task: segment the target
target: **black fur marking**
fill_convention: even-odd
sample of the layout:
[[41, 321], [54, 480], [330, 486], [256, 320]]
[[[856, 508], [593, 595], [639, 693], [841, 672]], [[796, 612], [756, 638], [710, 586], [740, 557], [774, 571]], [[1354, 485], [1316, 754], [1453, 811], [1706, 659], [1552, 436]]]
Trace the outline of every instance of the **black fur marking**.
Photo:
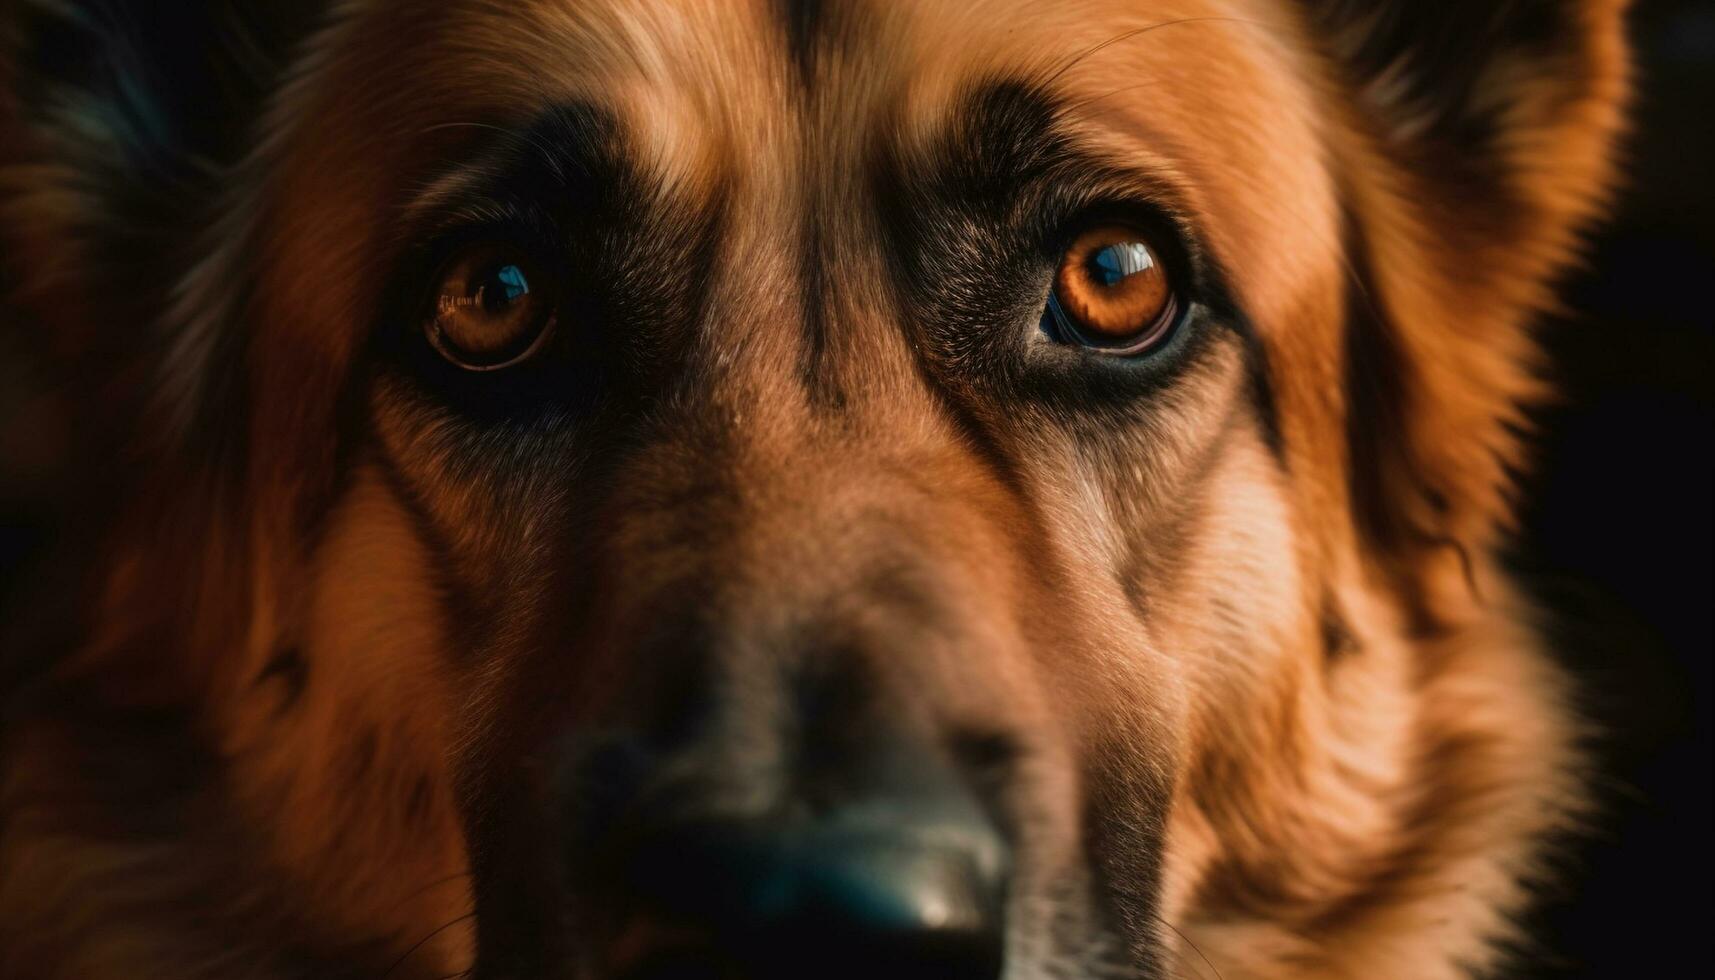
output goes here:
[[1216, 473], [1245, 417], [1236, 404], [1225, 420], [1219, 436], [1210, 442], [1180, 478], [1177, 492], [1163, 504], [1151, 521], [1146, 533], [1132, 535], [1128, 541], [1127, 560], [1114, 570], [1115, 582], [1142, 623], [1148, 621], [1150, 616], [1148, 584], [1152, 582], [1174, 582], [1182, 577], [1180, 566], [1190, 544], [1208, 516], [1214, 498], [1208, 491], [1208, 483]]
[[1411, 113], [1429, 112], [1428, 138], [1466, 145], [1490, 138], [1497, 119], [1480, 113], [1483, 75], [1503, 52], [1542, 56], [1573, 47], [1576, 6], [1563, 0], [1446, 0], [1432, 5], [1411, 0], [1306, 0], [1314, 21], [1324, 29], [1319, 36], [1335, 39], [1339, 54], [1359, 82], [1368, 82], [1386, 76], [1397, 80], [1394, 104], [1380, 108]]
[[[1469, 209], [1475, 217], [1506, 203], [1498, 142], [1505, 101], [1484, 90], [1490, 71], [1507, 58], [1535, 61], [1541, 74], [1577, 78], [1577, 65], [1557, 61], [1575, 53], [1578, 5], [1560, 0], [1438, 0], [1303, 0], [1313, 26], [1311, 36], [1323, 38], [1359, 99], [1367, 103], [1378, 131], [1411, 168], [1461, 199], [1482, 201], [1486, 207]], [[1505, 220], [1490, 212], [1488, 220]]]
[[467, 654], [475, 649], [480, 637], [486, 635], [491, 617], [485, 614], [485, 604], [473, 594], [463, 575], [458, 574], [459, 562], [451, 542], [400, 465], [374, 440], [371, 454], [388, 489], [411, 524], [417, 540], [428, 550], [430, 559], [425, 570], [443, 607], [452, 642], [459, 653]]
[[1242, 342], [1251, 403], [1257, 412], [1257, 419], [1264, 441], [1278, 465], [1284, 470], [1288, 464], [1280, 422], [1278, 402], [1275, 395], [1268, 351], [1250, 323], [1241, 316], [1232, 319], [1237, 325], [1235, 330]]
[[[180, 450], [185, 457], [242, 466], [228, 457], [241, 448], [245, 417], [236, 378], [243, 377], [244, 331], [224, 330], [211, 339], [167, 335], [185, 325], [162, 322], [185, 270], [201, 260], [206, 232], [229, 201], [221, 180], [257, 139], [256, 122], [301, 40], [320, 24], [327, 4], [305, 0], [27, 0], [6, 7], [0, 81], [20, 109], [17, 163], [54, 165], [84, 205], [66, 232], [81, 240], [75, 285], [87, 304], [87, 325], [134, 324], [126, 330], [91, 330], [64, 373], [101, 380], [86, 387], [104, 396], [76, 408], [81, 470], [88, 482], [134, 487], [133, 463], [143, 451]], [[159, 394], [147, 385], [114, 382], [121, 378], [160, 378], [162, 352], [176, 349], [196, 366], [171, 379], [184, 389], [167, 392], [188, 428], [164, 439]], [[36, 186], [11, 197], [43, 192]]]
[[825, 0], [777, 0], [776, 12], [782, 24], [788, 52], [806, 86], [813, 75], [816, 50], [824, 34], [828, 12]]
[[801, 371], [803, 383], [811, 403], [837, 408], [844, 400], [826, 369], [829, 328], [827, 305], [829, 297], [828, 278], [825, 266], [824, 239], [819, 220], [811, 207], [811, 213], [805, 218], [799, 244], [799, 289], [806, 342]]
[[1354, 512], [1360, 533], [1386, 547], [1396, 547], [1409, 536], [1385, 478], [1387, 468], [1395, 465], [1405, 421], [1401, 382], [1404, 360], [1396, 345], [1394, 328], [1379, 305], [1380, 300], [1374, 291], [1367, 246], [1356, 216], [1348, 212], [1345, 224], [1349, 243], [1347, 251], [1355, 271], [1349, 282], [1345, 307], [1345, 378], [1346, 424], [1350, 458], [1348, 477]]
[[1160, 910], [1163, 863], [1163, 835], [1156, 829], [1164, 826], [1173, 795], [1171, 787], [1151, 773], [1151, 768], [1136, 765], [1136, 747], [1110, 742], [1097, 746], [1090, 764], [1109, 773], [1132, 773], [1126, 780], [1098, 779], [1090, 783], [1100, 791], [1083, 808], [1082, 821], [1087, 854], [1092, 855], [1091, 868], [1094, 889], [1108, 898], [1090, 911], [1104, 920], [1102, 925], [1127, 937], [1129, 976], [1149, 977], [1173, 974], [1163, 968], [1169, 956], [1159, 936]]
[[1331, 664], [1355, 655], [1361, 649], [1351, 629], [1339, 602], [1332, 592], [1324, 593], [1319, 612], [1319, 623], [1325, 663]]
[[280, 649], [269, 661], [258, 675], [256, 681], [257, 686], [278, 682], [282, 688], [282, 700], [276, 710], [276, 714], [283, 714], [294, 706], [301, 698], [307, 686], [309, 666], [300, 649], [295, 646], [287, 646]]
[[920, 369], [920, 375], [931, 390], [939, 396], [938, 401], [964, 439], [965, 443], [985, 465], [992, 474], [1020, 500], [1033, 504], [1033, 498], [1019, 466], [994, 437], [970, 403], [961, 397], [960, 393], [933, 372]]
[[[1354, 271], [1349, 281], [1345, 318], [1345, 421], [1348, 450], [1348, 482], [1356, 531], [1383, 551], [1396, 555], [1427, 546], [1454, 543], [1438, 529], [1417, 523], [1423, 509], [1438, 514], [1445, 508], [1445, 497], [1423, 472], [1406, 442], [1405, 357], [1398, 347], [1397, 327], [1382, 308], [1374, 284], [1367, 244], [1355, 214], [1347, 207], [1345, 217], [1347, 252]], [[1422, 584], [1402, 575], [1395, 585], [1403, 594], [1415, 636], [1429, 637], [1441, 634], [1447, 628], [1431, 613]]]
[[64, 748], [69, 773], [73, 773], [80, 804], [67, 812], [82, 820], [105, 822], [111, 819], [123, 821], [120, 827], [85, 826], [74, 829], [87, 833], [117, 832], [132, 840], [155, 836], [182, 841], [187, 822], [197, 813], [200, 792], [218, 783], [224, 764], [217, 753], [197, 733], [203, 729], [192, 711], [183, 707], [123, 708], [101, 703], [85, 694], [62, 695], [56, 691], [29, 709], [77, 735]]
[[24, 3], [19, 14], [22, 57], [16, 79], [21, 104], [38, 112], [37, 122], [58, 125], [50, 116], [68, 110], [62, 95], [77, 91], [81, 110], [93, 113], [124, 160], [127, 182], [139, 187], [158, 181], [165, 185], [207, 177], [207, 163], [231, 163], [246, 149], [257, 108], [275, 86], [296, 43], [314, 29], [324, 15], [325, 4], [284, 0], [244, 3], [221, 0], [77, 0], [52, 4]]

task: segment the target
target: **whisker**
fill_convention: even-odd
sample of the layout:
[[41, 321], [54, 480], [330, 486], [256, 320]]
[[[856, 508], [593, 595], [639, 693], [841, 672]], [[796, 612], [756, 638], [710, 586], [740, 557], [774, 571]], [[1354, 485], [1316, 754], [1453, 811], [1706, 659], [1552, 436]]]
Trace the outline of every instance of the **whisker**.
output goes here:
[[446, 930], [460, 923], [474, 918], [477, 913], [473, 910], [440, 925], [422, 937], [408, 949], [380, 976], [379, 980], [384, 980], [392, 974], [427, 942]]
[[420, 135], [446, 129], [470, 128], [492, 131], [514, 140], [525, 142], [551, 159], [555, 156], [555, 150], [532, 133], [489, 123], [473, 121], [451, 121], [423, 127], [419, 131]]
[[1228, 16], [1206, 15], [1166, 20], [1122, 32], [1072, 55], [1067, 61], [1041, 81], [1044, 87], [1049, 87], [1082, 61], [1108, 48], [1165, 27], [1206, 22], [1229, 22], [1267, 27], [1265, 23], [1254, 19]]
[[[1152, 916], [1157, 922], [1175, 934], [1183, 943], [1191, 948], [1197, 956], [1214, 974], [1217, 980], [1225, 980], [1220, 971], [1194, 941], [1190, 940], [1188, 936], [1158, 913]], [[1201, 975], [1200, 969], [1197, 974]]]
[[1081, 110], [1091, 105], [1111, 98], [1120, 94], [1144, 88], [1159, 86], [1160, 81], [1148, 81], [1116, 88], [1100, 94], [1065, 103], [1062, 107], [1063, 111], [1070, 112]]
[[431, 881], [402, 897], [398, 901], [396, 908], [421, 896], [431, 890], [461, 879], [473, 877], [474, 873], [468, 869], [463, 871], [454, 873]]

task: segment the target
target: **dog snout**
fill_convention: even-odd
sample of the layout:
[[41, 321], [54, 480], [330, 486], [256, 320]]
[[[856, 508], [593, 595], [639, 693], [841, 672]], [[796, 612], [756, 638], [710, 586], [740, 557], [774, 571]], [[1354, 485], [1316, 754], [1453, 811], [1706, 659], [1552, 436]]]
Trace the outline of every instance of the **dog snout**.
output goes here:
[[580, 917], [571, 928], [594, 945], [602, 979], [875, 977], [989, 980], [1000, 976], [1009, 883], [1024, 848], [1007, 807], [1018, 756], [1034, 751], [1016, 703], [996, 694], [1019, 647], [994, 605], [1009, 562], [1004, 543], [982, 515], [931, 494], [896, 473], [882, 481], [843, 478], [838, 462], [810, 456], [798, 471], [817, 475], [789, 499], [722, 491], [716, 478], [672, 512], [657, 510], [649, 494], [627, 502], [607, 559], [609, 580], [627, 582], [587, 634], [616, 690], [596, 716], [565, 711], [566, 756], [554, 756], [570, 849], [569, 902]]
[[612, 945], [612, 972], [625, 980], [688, 978], [886, 977], [991, 980], [1000, 974], [1005, 857], [1001, 842], [987, 822], [973, 814], [934, 814], [917, 805], [850, 810], [798, 825], [771, 819], [686, 825], [642, 840], [624, 859], [625, 900], [631, 910]]
[[705, 646], [654, 724], [610, 746], [578, 782], [613, 801], [572, 854], [586, 907], [600, 909], [606, 976], [627, 980], [686, 978], [886, 977], [991, 980], [1000, 974], [1005, 897], [1013, 859], [991, 792], [962, 745], [968, 737], [911, 705], [900, 680], [874, 668], [867, 644], [847, 644], [787, 658], [716, 656]]

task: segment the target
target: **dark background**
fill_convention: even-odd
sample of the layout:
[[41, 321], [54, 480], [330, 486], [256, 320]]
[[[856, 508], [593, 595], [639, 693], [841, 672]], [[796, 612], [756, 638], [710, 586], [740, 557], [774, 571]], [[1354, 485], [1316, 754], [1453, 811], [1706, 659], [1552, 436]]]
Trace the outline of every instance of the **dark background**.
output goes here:
[[1564, 401], [1541, 415], [1534, 476], [1526, 480], [1524, 523], [1517, 564], [1555, 616], [1556, 645], [1584, 682], [1585, 705], [1601, 725], [1602, 817], [1569, 861], [1575, 874], [1535, 923], [1552, 956], [1532, 974], [1541, 977], [1715, 976], [1715, 864], [1712, 860], [1712, 623], [1715, 490], [1710, 479], [1715, 447], [1715, 65], [1715, 4], [1704, 0], [1657, 0], [1633, 11], [1638, 83], [1624, 189], [1584, 266], [1562, 291], [1568, 313], [1544, 325]]
[[[1540, 414], [1534, 472], [1525, 482], [1523, 524], [1514, 563], [1554, 618], [1555, 645], [1581, 679], [1585, 709], [1600, 723], [1601, 813], [1591, 833], [1564, 858], [1569, 873], [1530, 923], [1542, 946], [1528, 954], [1531, 978], [1715, 976], [1715, 816], [1712, 812], [1711, 675], [1715, 488], [1710, 480], [1715, 442], [1715, 4], [1707, 0], [1644, 0], [1633, 13], [1639, 87], [1623, 192], [1583, 264], [1563, 289], [1567, 313], [1544, 324], [1543, 338], [1564, 400]], [[0, 598], [12, 592], [25, 557], [42, 549], [46, 522], [28, 490], [35, 445], [52, 434], [20, 429], [0, 434], [7, 469], [0, 473]], [[0, 416], [15, 418], [22, 385], [0, 357]]]

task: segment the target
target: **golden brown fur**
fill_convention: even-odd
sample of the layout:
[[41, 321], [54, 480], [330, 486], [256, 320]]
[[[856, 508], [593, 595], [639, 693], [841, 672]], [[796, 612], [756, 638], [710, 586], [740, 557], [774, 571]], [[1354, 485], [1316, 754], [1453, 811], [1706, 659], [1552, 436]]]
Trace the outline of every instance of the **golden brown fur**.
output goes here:
[[[1522, 408], [1539, 394], [1528, 324], [1606, 189], [1625, 76], [1618, 2], [1583, 0], [1519, 24], [1479, 3], [1399, 18], [1338, 0], [1161, 0], [823, 5], [799, 51], [776, 3], [400, 3], [364, 0], [287, 31], [255, 97], [195, 167], [137, 166], [125, 131], [71, 121], [110, 92], [100, 73], [56, 79], [34, 57], [50, 4], [13, 4], [1, 112], [0, 223], [12, 345], [70, 387], [44, 396], [73, 435], [66, 540], [9, 619], [0, 793], [0, 976], [440, 976], [482, 962], [488, 975], [573, 971], [577, 950], [512, 961], [493, 951], [535, 940], [473, 888], [529, 889], [505, 847], [540, 833], [505, 816], [541, 791], [527, 767], [559, 725], [629, 711], [671, 673], [638, 646], [668, 595], [689, 590], [726, 630], [762, 636], [803, 608], [869, 636], [892, 611], [853, 586], [887, 565], [934, 609], [913, 657], [870, 656], [862, 670], [914, 732], [1001, 731], [1021, 748], [1006, 804], [1021, 815], [1006, 976], [1451, 977], [1498, 970], [1550, 838], [1579, 810], [1581, 776], [1566, 683], [1538, 645], [1531, 611], [1498, 565]], [[651, 248], [701, 241], [699, 295], [636, 300], [695, 312], [695, 331], [640, 340], [621, 370], [658, 402], [603, 423], [635, 440], [623, 455], [566, 421], [501, 446], [370, 348], [411, 231], [513, 151], [486, 129], [585, 101], [602, 106], [662, 207], [627, 218]], [[1232, 282], [1255, 344], [1223, 334], [1179, 377], [1142, 398], [1085, 412], [1047, 395], [998, 396], [970, 342], [909, 326], [941, 315], [900, 244], [959, 224], [912, 181], [957, 153], [983, 86], [1012, 82], [1050, 100], [1053, 126], [1111, 195], [1157, 194], [1194, 228]], [[801, 251], [808, 224], [826, 281], [810, 290]], [[693, 751], [717, 769], [733, 747], [712, 739]], [[756, 658], [715, 667], [720, 677], [759, 677]], [[745, 710], [771, 711], [766, 684]]]

